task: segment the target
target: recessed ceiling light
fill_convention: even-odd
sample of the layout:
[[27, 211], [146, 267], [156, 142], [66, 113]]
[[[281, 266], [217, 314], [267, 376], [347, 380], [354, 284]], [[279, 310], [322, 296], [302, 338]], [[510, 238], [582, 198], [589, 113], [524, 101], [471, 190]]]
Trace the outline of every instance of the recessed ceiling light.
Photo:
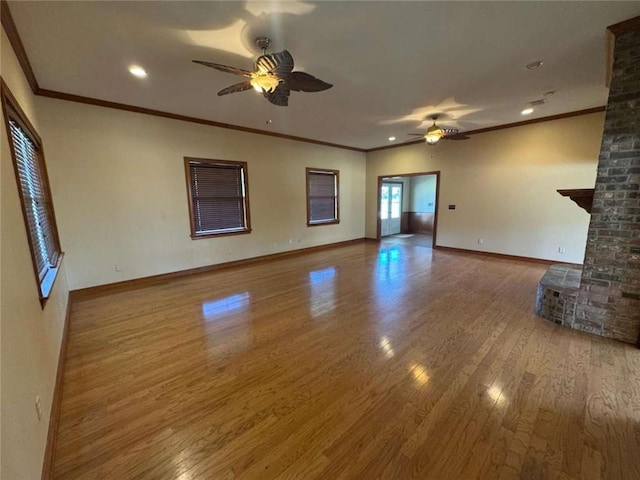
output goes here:
[[532, 113], [533, 113], [534, 109], [530, 107], [528, 108], [526, 108], [523, 110], [521, 112], [522, 115], [528, 115]]
[[387, 139], [390, 141], [395, 141], [396, 139], [396, 137], [395, 136], [391, 136]]
[[145, 78], [147, 77], [147, 73], [142, 67], [135, 65], [129, 67], [129, 70], [131, 74], [138, 78]]
[[540, 67], [543, 63], [543, 61], [534, 61], [536, 62], [532, 62], [526, 65], [526, 68], [529, 70], [534, 70]]

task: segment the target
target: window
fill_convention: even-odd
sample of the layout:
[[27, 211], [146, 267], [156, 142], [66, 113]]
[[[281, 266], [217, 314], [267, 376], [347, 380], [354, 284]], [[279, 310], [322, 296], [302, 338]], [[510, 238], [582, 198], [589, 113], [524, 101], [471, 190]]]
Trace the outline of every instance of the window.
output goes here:
[[7, 130], [11, 154], [14, 166], [23, 213], [40, 299], [43, 306], [51, 291], [62, 256], [42, 146], [40, 138], [4, 82], [2, 82], [2, 100], [5, 123]]
[[331, 170], [308, 168], [306, 169], [307, 187], [307, 225], [310, 226], [339, 223], [339, 201], [338, 197], [339, 185], [339, 172], [336, 170]]
[[250, 233], [250, 224], [247, 179], [247, 162], [238, 162], [190, 158], [185, 158], [185, 167], [189, 200], [191, 231], [192, 238], [201, 238], [216, 235], [224, 235]]

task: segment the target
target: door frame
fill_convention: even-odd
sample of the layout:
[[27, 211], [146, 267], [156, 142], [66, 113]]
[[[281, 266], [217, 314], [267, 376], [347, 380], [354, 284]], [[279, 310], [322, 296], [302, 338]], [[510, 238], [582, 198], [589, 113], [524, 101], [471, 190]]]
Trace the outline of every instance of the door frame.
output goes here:
[[377, 187], [377, 218], [376, 237], [377, 241], [381, 241], [381, 191], [383, 180], [384, 178], [391, 179], [391, 177], [400, 177], [400, 178], [421, 176], [432, 175], [436, 175], [436, 190], [434, 216], [434, 222], [432, 240], [432, 248], [436, 248], [438, 213], [440, 206], [439, 198], [440, 178], [440, 171], [429, 171], [427, 172], [397, 174], [389, 174], [378, 176]]
[[[387, 180], [380, 183], [378, 203], [379, 207], [379, 220], [380, 226], [382, 221], [381, 216], [381, 192], [383, 184], [392, 185], [400, 185], [402, 194], [400, 198], [400, 221], [402, 221], [403, 206], [404, 188], [404, 183], [400, 181]], [[389, 198], [389, 214], [391, 211], [391, 201]], [[379, 230], [380, 232], [380, 239], [381, 237], [381, 226]], [[389, 221], [392, 219], [389, 217]], [[387, 176], [383, 178], [388, 178]]]

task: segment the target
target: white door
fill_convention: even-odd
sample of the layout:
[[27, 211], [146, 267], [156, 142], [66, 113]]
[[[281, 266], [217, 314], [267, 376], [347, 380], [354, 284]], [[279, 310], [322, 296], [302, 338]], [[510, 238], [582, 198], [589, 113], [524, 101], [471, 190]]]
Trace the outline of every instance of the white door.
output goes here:
[[381, 236], [386, 236], [400, 233], [401, 229], [402, 194], [402, 183], [383, 183], [381, 187], [380, 209], [381, 229]]
[[390, 186], [383, 183], [381, 189], [380, 207], [381, 229], [381, 236], [388, 236], [390, 231], [390, 222], [389, 218], [390, 214]]
[[390, 215], [390, 235], [401, 233], [401, 223], [402, 201], [402, 184], [392, 184], [390, 197], [391, 199], [390, 204], [391, 208]]

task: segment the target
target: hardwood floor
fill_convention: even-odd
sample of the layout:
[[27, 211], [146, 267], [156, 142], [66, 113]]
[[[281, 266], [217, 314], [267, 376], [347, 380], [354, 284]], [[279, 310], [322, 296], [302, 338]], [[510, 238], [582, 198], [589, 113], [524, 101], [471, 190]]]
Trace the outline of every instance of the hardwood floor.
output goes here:
[[80, 301], [73, 306], [54, 472], [57, 479], [401, 479], [640, 479], [640, 351], [632, 346], [556, 326], [533, 315], [536, 287], [546, 265], [407, 246], [364, 243], [171, 281], [157, 286]]

